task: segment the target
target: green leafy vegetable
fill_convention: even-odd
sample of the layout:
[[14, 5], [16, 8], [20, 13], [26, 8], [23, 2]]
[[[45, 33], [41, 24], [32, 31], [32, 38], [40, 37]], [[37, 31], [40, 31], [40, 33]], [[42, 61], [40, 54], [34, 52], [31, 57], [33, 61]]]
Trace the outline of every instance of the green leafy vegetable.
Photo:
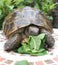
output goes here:
[[40, 49], [39, 51], [34, 51], [30, 53], [30, 55], [35, 56], [40, 56], [48, 54], [46, 53], [48, 52], [44, 49]]
[[29, 53], [31, 51], [28, 45], [24, 43], [22, 43], [22, 47], [21, 47], [18, 49], [18, 53]]
[[45, 44], [45, 42], [46, 38], [44, 33], [43, 33], [39, 35], [38, 34], [38, 38], [42, 39], [41, 40], [41, 44], [42, 43], [40, 47], [42, 48]]
[[44, 39], [45, 35], [43, 32], [42, 34], [38, 35], [38, 38], [43, 39]]
[[20, 61], [19, 61], [14, 64], [16, 65], [29, 65], [28, 61], [24, 60]]
[[22, 43], [22, 45], [19, 49], [18, 47], [18, 51], [17, 49], [18, 53], [22, 53], [25, 54], [23, 53], [27, 54], [39, 56], [37, 55], [41, 56], [39, 55], [43, 55], [47, 54], [47, 52], [44, 48], [45, 40], [45, 34], [43, 33], [37, 36], [29, 36], [29, 38], [28, 43]]
[[[41, 40], [37, 38], [39, 37], [35, 36], [30, 36], [29, 40], [29, 44], [31, 49], [38, 50], [41, 44]], [[36, 41], [35, 42], [35, 40], [36, 40]]]

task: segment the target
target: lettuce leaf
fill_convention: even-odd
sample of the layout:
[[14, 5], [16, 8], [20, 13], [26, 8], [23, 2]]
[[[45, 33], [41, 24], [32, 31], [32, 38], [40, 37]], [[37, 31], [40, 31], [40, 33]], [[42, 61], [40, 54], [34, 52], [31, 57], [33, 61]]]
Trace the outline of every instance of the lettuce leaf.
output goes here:
[[29, 65], [28, 61], [26, 60], [21, 60], [23, 61], [19, 61], [14, 64], [16, 65]]
[[22, 41], [22, 45], [19, 49], [18, 47], [18, 53], [28, 54], [38, 56], [47, 54], [47, 52], [44, 48], [46, 35], [43, 33], [41, 34], [40, 34], [37, 36], [29, 36], [29, 39], [27, 43], [23, 43]]

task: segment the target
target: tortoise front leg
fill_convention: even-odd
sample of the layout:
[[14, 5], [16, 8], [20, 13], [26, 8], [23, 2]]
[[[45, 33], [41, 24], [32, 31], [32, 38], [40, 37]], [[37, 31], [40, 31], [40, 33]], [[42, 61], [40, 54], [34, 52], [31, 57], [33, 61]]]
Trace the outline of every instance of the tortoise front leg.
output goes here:
[[21, 40], [21, 36], [22, 38], [21, 34], [15, 34], [15, 35], [9, 38], [7, 42], [6, 42], [4, 46], [4, 50], [9, 51], [14, 49], [18, 46], [20, 46]]
[[46, 41], [45, 48], [48, 50], [52, 48], [53, 48], [55, 41], [51, 34], [51, 33], [44, 29], [43, 30], [42, 28], [41, 33], [45, 33], [46, 35]]

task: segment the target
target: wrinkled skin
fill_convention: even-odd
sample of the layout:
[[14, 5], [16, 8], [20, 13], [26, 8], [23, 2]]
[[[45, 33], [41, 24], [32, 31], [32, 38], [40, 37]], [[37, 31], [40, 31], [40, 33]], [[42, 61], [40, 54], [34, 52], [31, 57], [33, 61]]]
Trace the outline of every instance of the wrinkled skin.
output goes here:
[[46, 35], [46, 43], [44, 47], [44, 48], [48, 50], [52, 48], [53, 48], [55, 41], [51, 34], [51, 33], [44, 29], [43, 30], [42, 28], [41, 33], [45, 33]]
[[41, 12], [36, 9], [32, 9], [31, 7], [25, 7], [24, 9], [20, 10], [16, 10], [8, 16], [7, 17], [4, 22], [3, 25], [3, 30], [8, 40], [5, 44], [4, 47], [4, 49], [9, 51], [14, 49], [19, 46], [20, 46], [20, 45], [22, 41], [23, 39], [24, 41], [24, 39], [29, 37], [29, 35], [37, 35], [41, 33], [45, 33], [46, 35], [46, 43], [44, 47], [48, 50], [48, 49], [53, 47], [54, 45], [55, 40], [54, 39], [51, 34], [53, 30], [52, 29], [50, 22]]

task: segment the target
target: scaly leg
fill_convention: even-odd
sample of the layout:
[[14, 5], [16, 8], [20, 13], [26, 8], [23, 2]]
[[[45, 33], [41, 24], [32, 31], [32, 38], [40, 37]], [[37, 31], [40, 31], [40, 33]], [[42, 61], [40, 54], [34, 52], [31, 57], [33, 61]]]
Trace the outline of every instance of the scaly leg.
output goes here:
[[22, 37], [21, 34], [15, 34], [14, 36], [10, 37], [7, 41], [4, 46], [4, 50], [9, 51], [14, 49], [18, 46], [20, 46], [21, 38]]
[[50, 32], [49, 32], [44, 29], [43, 30], [42, 28], [41, 33], [45, 33], [46, 35], [46, 41], [45, 48], [48, 50], [52, 48], [53, 48], [55, 41]]

